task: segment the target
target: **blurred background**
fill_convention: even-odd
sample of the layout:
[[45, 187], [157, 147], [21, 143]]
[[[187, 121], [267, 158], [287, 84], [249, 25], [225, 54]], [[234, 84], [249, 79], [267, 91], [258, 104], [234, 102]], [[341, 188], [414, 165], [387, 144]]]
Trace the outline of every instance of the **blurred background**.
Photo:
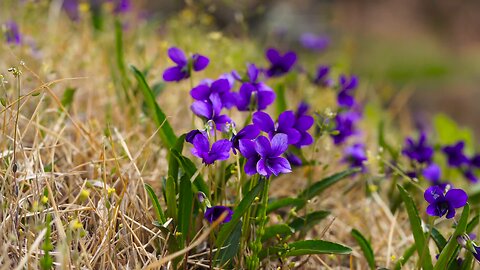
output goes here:
[[[363, 82], [371, 84], [386, 103], [401, 94], [401, 100], [410, 110], [414, 122], [427, 123], [435, 113], [445, 113], [461, 124], [474, 129], [478, 139], [480, 132], [480, 45], [480, 1], [464, 1], [432, 0], [338, 1], [298, 0], [292, 1], [268, 0], [264, 1], [250, 0], [240, 1], [226, 0], [208, 1], [194, 1], [198, 12], [204, 12], [213, 16], [215, 26], [228, 35], [239, 36], [245, 35], [269, 44], [288, 44], [289, 49], [295, 49], [302, 34], [306, 32], [326, 37], [330, 40], [328, 48], [315, 55], [321, 64], [333, 64], [332, 61], [348, 66], [352, 73], [359, 75]], [[158, 18], [167, 18], [184, 9], [190, 3], [181, 1], [138, 1], [138, 7], [149, 10]]]

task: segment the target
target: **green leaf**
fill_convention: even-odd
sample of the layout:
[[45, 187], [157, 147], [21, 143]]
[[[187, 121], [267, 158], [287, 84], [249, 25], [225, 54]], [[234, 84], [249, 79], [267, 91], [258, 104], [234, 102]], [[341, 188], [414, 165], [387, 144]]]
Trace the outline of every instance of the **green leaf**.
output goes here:
[[315, 225], [322, 220], [327, 217], [330, 213], [329, 211], [318, 211], [310, 213], [303, 217], [299, 217], [293, 220], [289, 225], [292, 228], [296, 231], [305, 230], [307, 230]]
[[287, 110], [287, 104], [285, 94], [285, 85], [282, 83], [278, 83], [275, 88], [276, 98], [275, 100], [276, 104], [276, 111], [277, 117], [283, 112]]
[[[309, 200], [314, 197], [319, 195], [329, 187], [343, 179], [347, 178], [355, 173], [360, 171], [360, 169], [356, 168], [352, 169], [350, 169], [334, 174], [323, 179], [313, 184], [309, 187], [306, 188], [298, 197], [305, 200], [305, 201]], [[302, 203], [297, 209], [301, 209], [306, 203]]]
[[76, 88], [70, 88], [70, 87], [66, 89], [65, 90], [62, 97], [61, 102], [62, 106], [65, 108], [70, 107], [70, 106], [73, 102], [75, 91], [76, 93]]
[[453, 234], [450, 238], [447, 244], [440, 254], [434, 269], [444, 269], [444, 266], [455, 257], [455, 250], [459, 245], [457, 242], [456, 238], [466, 232], [468, 220], [468, 218], [470, 211], [470, 207], [468, 203], [464, 206], [462, 214], [459, 221], [458, 220], [457, 226]]
[[122, 24], [119, 20], [115, 20], [115, 57], [117, 65], [118, 70], [120, 74], [120, 77], [123, 89], [124, 89], [125, 97], [128, 101], [129, 97], [127, 92], [130, 86], [130, 82], [127, 75], [127, 71], [124, 56], [123, 37], [123, 33]]
[[234, 214], [232, 215], [232, 219], [221, 228], [217, 237], [216, 244], [215, 244], [217, 248], [223, 248], [231, 243], [226, 242], [228, 236], [232, 233], [239, 222], [241, 218], [247, 211], [251, 206], [255, 199], [260, 193], [265, 185], [265, 181], [259, 181], [258, 183], [251, 191], [246, 194], [242, 200], [234, 210]]
[[431, 236], [434, 241], [436, 244], [440, 252], [441, 252], [447, 243], [447, 241], [443, 236], [435, 227], [430, 227], [429, 225], [429, 227], [431, 231]]
[[176, 197], [177, 193], [176, 192], [174, 179], [171, 177], [169, 175], [166, 179], [165, 184], [165, 197], [167, 208], [167, 215], [172, 218], [177, 222], [178, 222], [177, 211], [177, 202]]
[[265, 228], [265, 232], [263, 236], [262, 237], [262, 242], [265, 242], [270, 239], [277, 236], [277, 235], [283, 238], [283, 237], [292, 235], [295, 231], [295, 230], [286, 224], [276, 224]]
[[288, 197], [284, 198], [283, 198], [275, 200], [269, 202], [267, 208], [267, 214], [268, 214], [277, 210], [284, 207], [291, 206], [297, 207], [304, 204], [305, 200], [303, 199]]
[[161, 206], [155, 193], [153, 189], [150, 185], [145, 183], [145, 188], [152, 202], [155, 212], [158, 221], [159, 220], [163, 225], [166, 221], [164, 214], [161, 208]]
[[396, 270], [400, 270], [412, 256], [415, 252], [416, 250], [416, 246], [414, 243], [413, 245], [409, 247], [399, 259], [396, 264], [394, 269]]
[[369, 241], [357, 230], [356, 229], [352, 229], [351, 233], [352, 235], [360, 246], [367, 261], [371, 269], [375, 269], [376, 268], [375, 259], [374, 253]]
[[466, 233], [471, 233], [475, 227], [479, 224], [480, 218], [479, 214], [478, 216], [477, 214], [468, 224], [466, 229]]
[[181, 237], [184, 241], [179, 241], [183, 244], [186, 239], [188, 239], [189, 233], [190, 225], [193, 220], [193, 196], [192, 187], [189, 176], [184, 175], [180, 180], [179, 197], [178, 229], [178, 231], [182, 234]]
[[236, 224], [236, 225], [231, 233], [226, 240], [226, 243], [230, 243], [228, 245], [219, 251], [219, 259], [220, 265], [223, 265], [233, 258], [238, 252], [240, 245], [240, 240], [242, 233], [242, 223], [241, 221]]
[[416, 245], [417, 252], [420, 259], [422, 263], [423, 269], [428, 270], [433, 268], [432, 262], [429, 250], [427, 245], [428, 243], [422, 228], [422, 222], [419, 216], [418, 211], [413, 200], [406, 190], [400, 185], [397, 185], [401, 196], [406, 208], [410, 222], [411, 227]]
[[177, 138], [170, 124], [169, 123], [165, 114], [161, 109], [156, 101], [153, 93], [146, 81], [142, 73], [138, 69], [131, 65], [130, 68], [134, 74], [136, 79], [143, 94], [145, 102], [150, 110], [150, 115], [154, 121], [160, 129], [159, 133], [163, 143], [169, 148], [173, 148], [177, 140]]
[[[188, 158], [180, 154], [177, 150], [173, 149], [172, 148], [171, 153], [175, 158], [176, 158], [179, 163], [180, 166], [188, 176], [190, 179], [197, 171], [197, 169], [194, 163]], [[193, 182], [194, 186], [193, 191], [195, 192], [202, 191], [208, 197], [210, 197], [210, 190], [208, 186], [203, 179], [203, 178], [199, 173], [198, 175], [194, 180]]]
[[259, 257], [264, 258], [269, 256], [281, 254], [283, 256], [298, 256], [314, 254], [349, 254], [352, 252], [351, 248], [336, 243], [320, 240], [304, 240], [302, 241], [294, 242], [287, 245], [286, 247], [282, 246], [277, 246], [262, 250]]

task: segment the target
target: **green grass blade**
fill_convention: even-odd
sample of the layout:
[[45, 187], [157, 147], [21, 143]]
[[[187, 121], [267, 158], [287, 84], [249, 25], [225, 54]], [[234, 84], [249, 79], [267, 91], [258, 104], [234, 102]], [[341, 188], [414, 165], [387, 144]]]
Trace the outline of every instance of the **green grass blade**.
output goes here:
[[171, 126], [167, 120], [165, 113], [161, 109], [156, 101], [153, 93], [146, 81], [142, 73], [134, 66], [129, 66], [135, 76], [136, 79], [143, 94], [145, 102], [150, 110], [152, 118], [157, 125], [160, 129], [159, 133], [162, 141], [168, 148], [174, 147], [177, 140], [177, 138]]
[[432, 227], [431, 228], [431, 236], [434, 241], [436, 244], [440, 252], [441, 252], [447, 243], [447, 241], [443, 236], [436, 228]]
[[406, 190], [400, 185], [397, 186], [400, 192], [401, 197], [405, 205], [410, 222], [411, 227], [416, 245], [416, 248], [424, 270], [428, 270], [433, 269], [430, 253], [427, 246], [428, 243], [422, 228], [422, 223], [417, 209], [415, 204], [413, 200]]
[[193, 220], [193, 198], [194, 196], [192, 190], [192, 185], [188, 176], [185, 176], [180, 179], [179, 196], [178, 224], [178, 231], [182, 234], [181, 237], [183, 241], [180, 241], [182, 245], [187, 240], [190, 233], [189, 228], [190, 230], [190, 225]]
[[155, 193], [153, 189], [149, 184], [145, 184], [145, 188], [147, 192], [147, 193], [151, 200], [154, 208], [157, 219], [158, 220], [164, 224], [166, 221], [166, 219], [163, 212], [161, 208], [161, 206]]
[[229, 245], [219, 251], [219, 259], [220, 265], [224, 265], [225, 264], [229, 261], [237, 254], [240, 247], [240, 239], [242, 235], [242, 223], [241, 221], [236, 224], [236, 225], [231, 233], [226, 240], [226, 243], [229, 243]]
[[351, 248], [336, 243], [320, 240], [303, 240], [305, 241], [300, 241], [289, 244], [288, 247], [289, 250], [284, 254], [287, 256], [297, 256], [313, 254], [349, 254], [352, 252]]
[[476, 215], [468, 224], [466, 229], [466, 233], [471, 233], [475, 227], [479, 224], [480, 219], [480, 215]]
[[234, 213], [230, 222], [224, 224], [219, 233], [217, 237], [216, 244], [216, 248], [222, 248], [229, 245], [231, 243], [226, 242], [227, 238], [233, 231], [237, 225], [240, 221], [241, 217], [245, 214], [256, 198], [260, 193], [263, 189], [264, 184], [265, 186], [265, 181], [261, 180], [251, 191], [246, 194], [246, 195], [234, 210]]
[[277, 210], [284, 207], [291, 206], [297, 207], [305, 203], [305, 200], [303, 199], [288, 197], [287, 198], [283, 198], [275, 200], [273, 200], [268, 203], [267, 210], [267, 214], [268, 214]]
[[440, 254], [440, 255], [436, 264], [434, 270], [444, 269], [444, 266], [448, 264], [448, 263], [452, 258], [452, 256], [455, 256], [455, 250], [459, 245], [456, 238], [466, 232], [470, 210], [469, 204], [468, 203], [464, 206], [462, 214], [455, 230], [453, 234], [450, 238], [447, 244]]
[[177, 211], [177, 205], [176, 194], [177, 196], [175, 185], [175, 181], [172, 177], [168, 176], [166, 179], [165, 184], [165, 197], [167, 208], [167, 215], [172, 218], [173, 218], [175, 222], [178, 222]]
[[[173, 149], [172, 148], [171, 153], [175, 158], [176, 158], [179, 163], [180, 166], [186, 174], [190, 177], [191, 177], [196, 173], [197, 169], [194, 163], [188, 158], [180, 154], [177, 150]], [[194, 184], [193, 191], [196, 192], [201, 191], [206, 194], [207, 197], [210, 197], [210, 190], [208, 186], [201, 175], [200, 174], [194, 179], [193, 184]]]
[[[298, 197], [305, 200], [305, 201], [309, 200], [314, 197], [319, 195], [329, 187], [343, 179], [347, 178], [347, 177], [352, 175], [357, 172], [359, 172], [359, 169], [354, 168], [356, 169], [350, 169], [334, 174], [323, 179], [313, 184], [305, 189]], [[299, 209], [303, 207], [306, 203], [304, 203], [299, 207], [296, 208]]]
[[275, 98], [276, 106], [276, 113], [277, 117], [283, 112], [287, 110], [287, 104], [285, 94], [285, 86], [282, 82], [281, 84], [279, 84], [275, 87], [276, 99]]
[[351, 234], [355, 239], [360, 246], [363, 252], [364, 256], [368, 263], [371, 269], [375, 269], [376, 267], [375, 258], [374, 253], [369, 241], [357, 230], [356, 229], [352, 229]]
[[265, 242], [274, 237], [278, 236], [283, 238], [283, 237], [292, 235], [295, 231], [295, 230], [286, 224], [276, 224], [265, 228], [265, 232], [263, 236], [262, 237], [262, 242]]
[[412, 256], [415, 252], [416, 250], [416, 246], [414, 243], [413, 245], [409, 247], [399, 259], [396, 264], [394, 269], [396, 270], [400, 270]]
[[293, 220], [289, 225], [292, 228], [296, 231], [307, 230], [315, 225], [319, 222], [327, 217], [330, 213], [329, 211], [317, 211], [310, 213], [303, 217], [299, 217]]
[[67, 87], [69, 88], [66, 88], [63, 94], [61, 101], [61, 103], [64, 108], [68, 108], [72, 104], [74, 99], [74, 95], [77, 89], [75, 88]]

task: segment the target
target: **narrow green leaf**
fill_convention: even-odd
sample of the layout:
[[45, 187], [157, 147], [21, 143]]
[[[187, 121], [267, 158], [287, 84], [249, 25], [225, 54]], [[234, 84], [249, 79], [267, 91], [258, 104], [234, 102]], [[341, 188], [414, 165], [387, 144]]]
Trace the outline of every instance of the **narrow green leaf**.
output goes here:
[[436, 243], [437, 247], [439, 250], [441, 252], [447, 243], [447, 241], [443, 236], [436, 228], [432, 227], [431, 228], [429, 227], [431, 230], [431, 236], [435, 243]]
[[295, 230], [286, 224], [276, 224], [265, 228], [265, 232], [263, 236], [262, 237], [262, 242], [265, 242], [270, 239], [277, 236], [277, 235], [283, 238], [283, 237], [292, 235], [295, 231]]
[[259, 181], [257, 185], [248, 193], [246, 195], [234, 210], [234, 213], [230, 222], [224, 224], [219, 233], [217, 237], [216, 244], [216, 248], [223, 248], [231, 243], [226, 242], [228, 237], [233, 231], [239, 222], [241, 218], [247, 211], [251, 206], [255, 199], [262, 190], [264, 185], [265, 185], [265, 181]]
[[153, 92], [150, 88], [145, 79], [142, 73], [134, 66], [129, 66], [135, 76], [136, 79], [143, 94], [145, 102], [150, 110], [151, 116], [157, 125], [160, 129], [159, 133], [163, 143], [169, 148], [174, 147], [177, 138], [171, 126], [167, 120], [165, 113], [161, 109], [155, 99]]
[[351, 233], [352, 235], [360, 246], [367, 261], [371, 269], [375, 269], [376, 268], [375, 259], [374, 253], [369, 241], [357, 230], [356, 229], [352, 229]]
[[322, 220], [327, 217], [330, 213], [329, 211], [316, 211], [311, 213], [310, 213], [303, 217], [299, 217], [293, 220], [289, 225], [292, 228], [296, 231], [305, 230], [307, 230], [315, 225]]
[[167, 208], [167, 215], [172, 218], [173, 218], [174, 221], [178, 222], [177, 209], [177, 205], [176, 194], [177, 196], [175, 185], [175, 181], [172, 177], [168, 176], [166, 179], [165, 184], [165, 197]]
[[[298, 197], [303, 199], [305, 200], [309, 200], [314, 197], [319, 195], [329, 187], [343, 179], [347, 178], [347, 177], [352, 175], [355, 173], [360, 171], [360, 169], [354, 168], [355, 169], [350, 169], [334, 174], [323, 179], [313, 184], [305, 189]], [[304, 202], [302, 205], [296, 208], [298, 209], [302, 208], [305, 204]]]
[[471, 233], [475, 227], [479, 224], [480, 218], [479, 214], [478, 216], [477, 214], [468, 224], [466, 229], [466, 233]]
[[[180, 154], [177, 150], [173, 149], [172, 148], [171, 153], [175, 158], [176, 158], [179, 163], [180, 166], [187, 175], [191, 178], [196, 173], [197, 169], [194, 163], [188, 158]], [[194, 184], [193, 191], [196, 192], [201, 191], [206, 194], [207, 197], [210, 197], [210, 191], [208, 186], [203, 179], [203, 178], [199, 173], [198, 176], [194, 179], [193, 184]]]
[[163, 225], [166, 221], [164, 214], [161, 208], [161, 206], [155, 193], [153, 189], [150, 185], [145, 183], [145, 188], [147, 192], [147, 193], [151, 200], [155, 211], [156, 216], [158, 221], [162, 222]]
[[428, 243], [422, 228], [422, 223], [418, 213], [418, 211], [413, 200], [406, 190], [400, 185], [397, 185], [401, 196], [406, 208], [409, 218], [411, 227], [415, 241], [418, 255], [422, 263], [423, 269], [428, 270], [433, 269], [431, 257], [427, 245]]
[[70, 87], [66, 89], [65, 90], [62, 97], [61, 102], [62, 106], [66, 108], [70, 106], [73, 102], [75, 91], [76, 93], [76, 88], [72, 88]]
[[472, 253], [470, 252], [466, 252], [464, 260], [461, 265], [461, 270], [468, 270], [473, 269], [472, 266], [472, 265], [474, 262], [474, 257]]
[[193, 197], [192, 186], [190, 180], [188, 176], [184, 176], [180, 179], [179, 198], [178, 227], [178, 231], [182, 234], [181, 237], [183, 241], [181, 241], [182, 246], [186, 239], [188, 239], [189, 233], [190, 225], [193, 220], [192, 213], [193, 215]]
[[242, 223], [241, 221], [236, 224], [236, 225], [231, 233], [226, 240], [226, 243], [230, 243], [228, 245], [219, 251], [219, 259], [220, 265], [224, 265], [225, 264], [230, 260], [237, 254], [240, 247], [240, 240], [242, 233]]
[[277, 210], [284, 207], [291, 206], [297, 207], [305, 203], [305, 200], [303, 199], [288, 197], [284, 198], [278, 199], [277, 200], [273, 200], [268, 203], [267, 210], [267, 214], [268, 214]]
[[434, 269], [436, 270], [443, 269], [446, 264], [454, 257], [455, 250], [459, 245], [456, 238], [466, 232], [468, 222], [468, 218], [470, 211], [470, 207], [468, 203], [464, 206], [462, 214], [455, 230], [453, 234], [450, 238], [447, 244], [440, 254]]
[[312, 254], [350, 254], [352, 250], [348, 247], [336, 243], [320, 240], [303, 240], [305, 241], [300, 241], [292, 243], [288, 245], [288, 250], [285, 255], [288, 256], [298, 256]]
[[415, 253], [416, 249], [416, 245], [414, 244], [411, 246], [410, 246], [398, 260], [396, 264], [394, 269], [396, 270], [400, 270], [412, 256]]

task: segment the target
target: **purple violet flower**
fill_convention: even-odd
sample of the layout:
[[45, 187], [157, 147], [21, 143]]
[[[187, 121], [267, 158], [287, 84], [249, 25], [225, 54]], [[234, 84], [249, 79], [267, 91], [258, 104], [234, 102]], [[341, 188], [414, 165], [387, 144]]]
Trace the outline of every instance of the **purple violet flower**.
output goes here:
[[205, 131], [197, 130], [199, 129], [195, 129], [191, 131], [187, 133], [186, 132], [185, 141], [190, 143], [193, 144], [193, 140], [197, 135], [201, 134], [205, 136], [207, 136], [207, 133]]
[[318, 66], [317, 70], [313, 79], [313, 83], [322, 87], [330, 87], [333, 85], [333, 81], [329, 76], [330, 71], [330, 67], [329, 66], [321, 65], [323, 66]]
[[7, 43], [10, 44], [20, 45], [21, 43], [21, 35], [17, 23], [11, 20], [4, 23], [4, 28], [6, 40]]
[[201, 158], [203, 163], [207, 165], [212, 164], [217, 160], [225, 160], [229, 158], [230, 152], [232, 145], [230, 141], [225, 139], [219, 140], [213, 144], [210, 149], [210, 144], [208, 139], [206, 135], [202, 134], [196, 134], [192, 140], [194, 148], [191, 149], [191, 153], [195, 156]]
[[212, 223], [218, 219], [224, 212], [228, 213], [224, 220], [223, 219], [222, 223], [226, 223], [230, 221], [232, 218], [233, 212], [234, 211], [229, 208], [225, 206], [212, 206], [214, 207], [207, 208], [205, 212], [204, 217], [208, 222]]
[[468, 197], [466, 193], [461, 189], [450, 189], [444, 195], [444, 192], [440, 187], [436, 186], [431, 186], [425, 191], [424, 196], [425, 200], [430, 204], [427, 208], [426, 211], [428, 215], [441, 217], [445, 215], [447, 219], [453, 218], [455, 215], [455, 209], [463, 207], [467, 202]]
[[201, 101], [208, 101], [211, 95], [215, 93], [218, 94], [222, 104], [222, 107], [229, 109], [235, 104], [235, 96], [230, 92], [231, 86], [227, 79], [219, 79], [215, 81], [208, 81], [204, 80], [201, 84], [193, 88], [190, 92], [191, 96], [196, 100]]
[[266, 56], [270, 63], [270, 67], [267, 69], [266, 74], [269, 77], [276, 77], [281, 76], [289, 72], [293, 66], [296, 62], [297, 58], [296, 54], [294, 52], [290, 51], [286, 53], [282, 56], [279, 51], [273, 48], [269, 48], [266, 52]]
[[232, 120], [226, 115], [221, 115], [222, 105], [221, 99], [218, 93], [212, 93], [207, 101], [201, 100], [194, 101], [191, 106], [191, 110], [198, 116], [202, 117], [206, 121], [213, 121], [215, 124], [217, 130], [224, 132], [226, 131], [227, 123], [232, 123]]
[[456, 144], [443, 147], [442, 150], [447, 157], [447, 161], [449, 166], [454, 167], [459, 167], [465, 164], [469, 163], [469, 159], [467, 158], [463, 152], [464, 148], [464, 141], [460, 141], [456, 143]]
[[309, 105], [305, 102], [301, 102], [298, 107], [295, 113], [295, 123], [293, 126], [300, 134], [300, 139], [297, 143], [293, 144], [298, 148], [309, 145], [313, 143], [313, 138], [308, 131], [314, 123], [314, 118], [310, 115], [307, 114], [309, 109]]
[[79, 4], [78, 0], [64, 0], [62, 4], [62, 7], [63, 9], [66, 13], [69, 18], [73, 21], [77, 21], [80, 19], [79, 8]]
[[[248, 65], [246, 78], [241, 78], [237, 72], [232, 72], [232, 76], [237, 80], [242, 82], [241, 86], [238, 93], [236, 93], [236, 104], [239, 111], [247, 111], [255, 109], [260, 111], [265, 109], [274, 102], [276, 96], [274, 91], [264, 83], [258, 80], [260, 70], [253, 64]], [[253, 108], [250, 107], [253, 105]]]
[[264, 136], [259, 136], [254, 142], [249, 140], [240, 140], [240, 151], [247, 160], [244, 167], [246, 174], [251, 175], [258, 173], [263, 176], [268, 177], [273, 174], [277, 176], [282, 173], [287, 173], [291, 172], [291, 166], [287, 159], [280, 157], [286, 150], [288, 147], [288, 139], [286, 134], [277, 134], [270, 140]]
[[470, 161], [470, 165], [477, 168], [480, 168], [480, 154], [477, 154], [471, 158]]
[[405, 142], [405, 146], [402, 151], [403, 154], [412, 160], [416, 160], [420, 163], [430, 163], [434, 153], [433, 147], [429, 145], [427, 141], [426, 135], [423, 131], [419, 136], [418, 143], [415, 143], [411, 137], [408, 137]]
[[299, 142], [301, 138], [302, 134], [298, 130], [294, 128], [295, 122], [295, 114], [291, 111], [286, 111], [281, 113], [278, 118], [278, 120], [275, 124], [270, 115], [264, 112], [258, 111], [253, 114], [252, 118], [253, 124], [261, 130], [265, 132], [272, 138], [277, 134], [282, 133], [288, 136], [288, 144], [295, 144]]
[[120, 14], [129, 12], [131, 9], [131, 1], [129, 0], [109, 0], [114, 3], [114, 8], [113, 12], [117, 14]]
[[335, 144], [337, 145], [341, 144], [346, 141], [347, 138], [357, 133], [355, 125], [361, 119], [361, 115], [357, 112], [353, 111], [348, 111], [346, 112], [341, 112], [337, 114], [335, 118], [337, 134], [333, 134], [331, 135], [333, 139]]
[[300, 36], [300, 42], [304, 48], [309, 49], [313, 51], [322, 51], [328, 47], [330, 43], [330, 39], [326, 36], [322, 36], [311, 33], [305, 33]]
[[355, 100], [353, 96], [353, 91], [357, 88], [358, 84], [358, 78], [355, 76], [351, 76], [349, 80], [345, 75], [341, 75], [339, 81], [340, 90], [337, 96], [337, 101], [339, 105], [339, 106], [349, 108], [353, 107], [355, 104]]
[[258, 127], [254, 125], [247, 125], [241, 130], [236, 134], [232, 136], [231, 140], [233, 147], [233, 151], [236, 155], [236, 149], [240, 150], [240, 145], [239, 147], [240, 140], [246, 139], [251, 140], [255, 139], [260, 133], [260, 131]]
[[163, 74], [163, 79], [166, 81], [174, 81], [178, 82], [182, 80], [190, 77], [192, 68], [195, 71], [200, 71], [204, 69], [208, 66], [209, 62], [208, 58], [202, 55], [198, 54], [194, 54], [191, 58], [187, 58], [183, 51], [175, 47], [168, 48], [168, 55], [171, 60], [178, 65], [166, 69]]
[[344, 153], [344, 157], [343, 161], [349, 164], [351, 168], [362, 168], [362, 170], [365, 170], [364, 162], [368, 159], [367, 158], [364, 144], [358, 143], [353, 145], [346, 148]]
[[469, 168], [463, 172], [464, 177], [468, 179], [469, 181], [473, 183], [477, 183], [479, 179], [478, 178], [475, 174], [473, 170], [470, 168]]

